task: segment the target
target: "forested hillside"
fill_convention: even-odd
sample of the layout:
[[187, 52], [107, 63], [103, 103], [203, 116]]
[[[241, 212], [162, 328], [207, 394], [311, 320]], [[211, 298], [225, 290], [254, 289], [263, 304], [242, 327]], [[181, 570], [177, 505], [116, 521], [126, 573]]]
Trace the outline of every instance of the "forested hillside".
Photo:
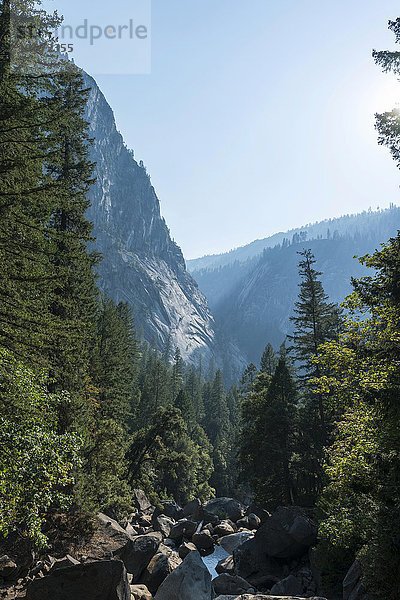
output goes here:
[[[191, 272], [210, 271], [235, 263], [245, 263], [260, 256], [265, 249], [271, 248], [294, 241], [305, 241], [309, 240], [331, 238], [335, 236], [349, 237], [348, 236], [375, 237], [381, 237], [386, 234], [385, 219], [380, 219], [378, 215], [386, 212], [378, 207], [375, 211], [371, 208], [359, 214], [351, 214], [304, 225], [300, 227], [284, 232], [277, 233], [263, 239], [256, 240], [244, 246], [236, 248], [226, 253], [206, 256], [186, 261]], [[392, 204], [390, 208], [394, 208]]]
[[298, 292], [296, 278], [298, 255], [304, 248], [310, 248], [316, 256], [326, 292], [333, 301], [340, 303], [351, 291], [351, 278], [363, 275], [366, 271], [357, 259], [379, 248], [383, 240], [395, 235], [400, 227], [400, 208], [392, 206], [388, 209], [375, 212], [369, 212], [330, 221], [325, 230], [326, 223], [319, 224], [284, 238], [281, 244], [265, 249], [262, 254], [241, 262], [236, 259], [233, 263], [222, 266], [194, 271], [193, 275], [207, 297], [214, 314], [218, 330], [232, 336], [234, 342], [248, 361], [257, 363], [267, 339], [276, 349], [292, 331], [290, 319], [292, 307]]

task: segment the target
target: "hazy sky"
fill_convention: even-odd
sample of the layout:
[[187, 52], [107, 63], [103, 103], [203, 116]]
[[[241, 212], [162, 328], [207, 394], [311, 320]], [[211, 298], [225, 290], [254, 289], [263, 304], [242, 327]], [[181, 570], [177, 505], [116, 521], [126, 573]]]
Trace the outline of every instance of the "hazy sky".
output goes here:
[[[118, 126], [128, 145], [146, 165], [161, 202], [162, 211], [174, 237], [188, 258], [226, 250], [282, 230], [325, 218], [400, 201], [400, 175], [386, 150], [377, 146], [373, 112], [392, 108], [400, 94], [400, 83], [379, 71], [371, 57], [371, 49], [394, 48], [394, 37], [387, 29], [387, 21], [400, 15], [400, 4], [394, 0], [152, 0], [152, 69], [149, 75], [117, 76], [96, 76], [97, 80], [115, 113]], [[109, 7], [118, 7], [119, 0], [102, 2]]]

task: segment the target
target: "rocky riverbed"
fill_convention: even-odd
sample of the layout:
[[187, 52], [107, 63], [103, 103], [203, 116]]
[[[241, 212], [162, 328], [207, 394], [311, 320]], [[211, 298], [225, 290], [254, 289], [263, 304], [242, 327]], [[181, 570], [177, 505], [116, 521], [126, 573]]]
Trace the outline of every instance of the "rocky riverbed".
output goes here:
[[[182, 508], [174, 502], [166, 502], [161, 508], [152, 507], [143, 491], [135, 490], [136, 511], [125, 521], [119, 523], [107, 515], [99, 514], [93, 528], [79, 538], [68, 534], [68, 523], [64, 521], [64, 530], [59, 524], [49, 537], [51, 554], [35, 557], [19, 539], [8, 540], [0, 548], [0, 599], [7, 600], [22, 598], [29, 600], [214, 600], [265, 600], [311, 598], [321, 600], [319, 574], [313, 560], [313, 548], [317, 541], [317, 527], [311, 518], [299, 507], [280, 507], [272, 515], [254, 506], [248, 508], [232, 498], [214, 499], [203, 505], [197, 498]], [[359, 586], [360, 575], [356, 564], [349, 575], [344, 595], [345, 600], [363, 600], [363, 593]]]

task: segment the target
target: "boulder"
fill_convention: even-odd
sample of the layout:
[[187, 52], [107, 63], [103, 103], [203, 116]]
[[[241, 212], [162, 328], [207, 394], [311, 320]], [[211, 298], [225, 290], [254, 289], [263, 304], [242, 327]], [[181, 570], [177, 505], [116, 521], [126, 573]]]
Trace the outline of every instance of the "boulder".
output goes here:
[[192, 543], [188, 542], [184, 542], [179, 548], [178, 553], [181, 559], [184, 560], [189, 553], [197, 550], [196, 546]]
[[220, 522], [221, 520], [219, 516], [208, 511], [206, 511], [203, 507], [202, 512], [202, 518], [199, 520], [204, 523], [209, 524], [213, 526], [217, 526]]
[[172, 519], [165, 515], [160, 515], [153, 521], [154, 529], [161, 532], [163, 536], [163, 537], [168, 538], [172, 528], [173, 527], [175, 523]]
[[218, 535], [218, 537], [222, 537], [235, 533], [237, 530], [233, 523], [229, 522], [228, 520], [224, 520], [215, 527], [214, 530], [215, 535]]
[[245, 516], [237, 521], [236, 524], [238, 528], [250, 529], [249, 519], [248, 516]]
[[155, 597], [155, 600], [212, 600], [213, 594], [211, 576], [208, 570], [205, 566], [198, 552], [190, 552], [180, 566], [175, 569], [164, 581], [161, 585]]
[[232, 554], [224, 559], [220, 560], [217, 565], [215, 569], [218, 574], [226, 573], [230, 574], [234, 574], [235, 569], [233, 557]]
[[36, 579], [28, 586], [26, 600], [131, 600], [131, 593], [125, 568], [121, 561], [112, 560], [110, 561], [101, 561], [77, 565], [56, 570], [45, 577]]
[[138, 535], [138, 533], [137, 529], [134, 528], [130, 522], [128, 522], [125, 528], [126, 533], [131, 537], [134, 537]]
[[0, 579], [6, 580], [11, 580], [17, 575], [18, 571], [18, 567], [16, 563], [7, 555], [0, 556]]
[[231, 498], [221, 497], [223, 498], [217, 498], [209, 501], [205, 506], [206, 511], [219, 517], [219, 519], [229, 519], [235, 522], [242, 518], [245, 514], [245, 507], [239, 502]]
[[298, 596], [302, 595], [303, 591], [301, 581], [296, 577], [292, 573], [289, 576], [274, 585], [271, 589], [271, 594], [279, 596]]
[[190, 540], [194, 534], [197, 530], [198, 526], [197, 522], [190, 520], [186, 519], [182, 519], [172, 526], [169, 536], [169, 538], [173, 540], [178, 543], [181, 543], [184, 537]]
[[225, 536], [221, 539], [220, 544], [224, 550], [226, 550], [229, 554], [233, 554], [234, 550], [235, 550], [244, 543], [250, 539], [254, 538], [254, 534], [249, 531], [247, 532], [240, 532]]
[[51, 566], [50, 571], [51, 572], [52, 572], [58, 569], [73, 566], [80, 564], [78, 560], [69, 555], [66, 555], [66, 556], [60, 559], [55, 559]]
[[[214, 526], [211, 524], [209, 523], [202, 528], [203, 531], [208, 531], [212, 536], [214, 533]], [[199, 531], [200, 530], [196, 531], [199, 532]]]
[[261, 519], [254, 513], [250, 513], [247, 518], [248, 519], [248, 523], [249, 529], [253, 530], [259, 528], [261, 524]]
[[165, 538], [163, 541], [163, 545], [173, 550], [177, 550], [177, 545], [175, 541], [169, 538]]
[[172, 501], [167, 501], [163, 503], [162, 508], [162, 514], [176, 521], [184, 517], [184, 513], [182, 509], [176, 502]]
[[273, 514], [260, 528], [257, 532], [255, 538], [255, 543], [266, 552], [269, 557], [289, 559], [301, 557], [317, 542], [317, 527], [313, 521], [306, 516], [303, 510], [297, 507], [279, 507]]
[[[257, 534], [254, 538], [250, 539], [239, 546], [234, 550], [233, 554], [235, 569], [235, 573], [243, 578], [250, 583], [257, 589], [262, 588], [269, 589], [276, 583], [281, 580], [288, 574], [281, 562], [267, 555], [263, 546], [257, 539]], [[224, 538], [220, 541], [222, 542], [228, 538]]]
[[107, 558], [114, 552], [122, 552], [132, 539], [134, 538], [114, 520], [103, 513], [99, 513], [97, 516], [98, 527], [103, 538], [103, 542], [102, 544], [109, 554]]
[[209, 531], [203, 530], [202, 532], [196, 533], [192, 536], [192, 541], [196, 548], [200, 550], [205, 550], [205, 551], [213, 549], [214, 545], [214, 540]]
[[142, 514], [144, 515], [139, 515], [137, 519], [137, 523], [142, 527], [148, 528], [152, 526], [152, 516], [149, 514]]
[[226, 574], [221, 574], [213, 580], [213, 586], [216, 594], [220, 595], [223, 594], [234, 594], [255, 593], [255, 591], [250, 584], [239, 576], [232, 575]]
[[145, 513], [151, 511], [152, 507], [151, 503], [147, 497], [144, 491], [140, 489], [134, 489], [133, 492], [133, 501], [134, 505], [138, 511]]
[[362, 582], [362, 569], [361, 564], [357, 559], [352, 565], [349, 570], [343, 582], [343, 600], [367, 600], [367, 595], [364, 586]]
[[260, 520], [261, 524], [268, 520], [271, 515], [267, 510], [263, 509], [256, 505], [256, 504], [252, 503], [248, 508], [245, 515], [250, 516], [251, 514], [255, 514]]
[[146, 534], [146, 535], [135, 537], [123, 550], [123, 551], [116, 554], [123, 562], [126, 568], [127, 572], [133, 575], [133, 580], [135, 583], [139, 581], [141, 576], [153, 557], [157, 552], [162, 540], [162, 535], [157, 532]]
[[131, 596], [131, 600], [153, 600], [153, 596], [145, 585], [138, 584], [136, 585], [132, 585], [130, 586]]
[[167, 576], [182, 563], [182, 561], [178, 554], [165, 546], [161, 545], [157, 553], [153, 557], [144, 572], [141, 578], [141, 583], [145, 584], [152, 594], [155, 594], [158, 589]]

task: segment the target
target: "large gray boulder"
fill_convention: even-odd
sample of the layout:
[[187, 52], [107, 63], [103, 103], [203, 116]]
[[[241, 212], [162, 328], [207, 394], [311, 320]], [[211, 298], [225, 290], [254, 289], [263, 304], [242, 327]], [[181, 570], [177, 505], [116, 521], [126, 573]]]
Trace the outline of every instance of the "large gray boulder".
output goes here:
[[131, 596], [131, 600], [153, 600], [153, 596], [145, 585], [138, 584], [136, 585], [132, 585], [130, 586]]
[[235, 570], [233, 556], [229, 556], [219, 561], [215, 569], [218, 574], [227, 573], [233, 575]]
[[163, 503], [162, 508], [162, 514], [163, 514], [172, 519], [176, 521], [177, 520], [184, 517], [183, 509], [174, 501], [167, 501]]
[[189, 541], [197, 530], [198, 526], [197, 522], [187, 519], [180, 519], [176, 524], [172, 526], [169, 534], [169, 538], [180, 544], [185, 537]]
[[198, 552], [191, 552], [185, 559], [180, 566], [175, 569], [164, 581], [161, 585], [155, 597], [155, 600], [212, 600], [214, 596], [212, 587], [211, 576], [204, 564]]
[[223, 537], [219, 542], [222, 548], [227, 552], [231, 554], [240, 546], [249, 540], [254, 538], [254, 533], [249, 531], [247, 532], [240, 532], [228, 535]]
[[272, 557], [289, 559], [299, 557], [305, 554], [317, 541], [317, 525], [309, 518], [308, 518], [302, 509], [297, 507], [279, 507], [261, 527], [256, 534], [256, 539], [262, 544], [268, 556]]
[[261, 519], [254, 513], [250, 513], [247, 518], [248, 520], [249, 528], [252, 529], [257, 529], [260, 527], [261, 523]]
[[131, 594], [125, 567], [121, 561], [112, 560], [110, 561], [101, 561], [77, 565], [56, 570], [45, 577], [36, 579], [28, 587], [26, 599], [31, 600], [131, 600]]
[[214, 534], [218, 536], [219, 537], [223, 537], [237, 532], [237, 528], [235, 524], [232, 522], [228, 520], [222, 520], [214, 529]]
[[179, 556], [183, 561], [189, 553], [197, 550], [196, 546], [193, 543], [189, 542], [183, 542], [181, 546], [179, 547], [178, 552]]
[[149, 512], [151, 511], [152, 507], [151, 503], [147, 497], [144, 491], [140, 489], [134, 489], [133, 492], [133, 501], [135, 506], [137, 510], [144, 513]]
[[182, 560], [177, 553], [165, 546], [161, 545], [157, 552], [150, 561], [145, 570], [141, 578], [141, 583], [147, 586], [147, 587], [152, 594], [155, 594], [158, 589], [167, 576], [179, 566], [182, 562]]
[[162, 540], [162, 534], [158, 532], [154, 532], [141, 536], [132, 539], [124, 549], [116, 554], [123, 562], [128, 573], [133, 574], [133, 582], [139, 582], [140, 578], [153, 557], [157, 552]]
[[244, 516], [246, 511], [244, 506], [241, 503], [234, 499], [225, 497], [220, 498], [216, 498], [209, 501], [205, 506], [205, 510], [210, 513], [216, 516], [221, 520], [225, 519], [229, 519], [234, 522], [238, 521], [240, 519]]
[[175, 523], [175, 521], [169, 517], [163, 514], [162, 514], [153, 519], [153, 526], [156, 531], [160, 531], [162, 533], [163, 537], [168, 538], [170, 534], [171, 530]]
[[318, 590], [318, 586], [311, 569], [307, 567], [303, 567], [293, 572], [272, 587], [270, 591], [273, 594], [280, 596], [287, 596], [294, 595], [309, 597], [315, 595]]
[[[234, 552], [235, 572], [256, 587], [270, 588], [287, 576], [282, 566], [282, 559], [286, 562], [302, 557], [317, 541], [317, 527], [306, 515], [302, 509], [295, 507], [281, 507], [274, 512], [257, 531], [254, 538], [239, 546]], [[227, 539], [223, 537], [221, 544]]]
[[202, 532], [196, 533], [192, 536], [192, 541], [198, 550], [203, 550], [208, 551], [213, 549], [214, 545], [214, 540], [209, 531], [204, 529]]
[[132, 538], [130, 534], [113, 519], [102, 513], [97, 514], [97, 525], [100, 533], [104, 540], [103, 546], [105, 542], [107, 552], [112, 553], [121, 552], [129, 543]]
[[232, 575], [226, 574], [221, 574], [213, 580], [213, 584], [214, 590], [217, 595], [226, 594], [234, 594], [254, 593], [255, 591], [250, 584], [239, 576]]
[[202, 520], [203, 511], [202, 510], [202, 505], [201, 501], [197, 498], [187, 504], [183, 509], [183, 516], [187, 518], [191, 516], [194, 520], [198, 521]]
[[270, 557], [266, 554], [265, 549], [256, 536], [239, 546], [233, 553], [235, 569], [235, 573], [243, 578], [250, 583], [257, 589], [270, 589], [274, 584], [279, 582], [287, 573], [280, 561]]

